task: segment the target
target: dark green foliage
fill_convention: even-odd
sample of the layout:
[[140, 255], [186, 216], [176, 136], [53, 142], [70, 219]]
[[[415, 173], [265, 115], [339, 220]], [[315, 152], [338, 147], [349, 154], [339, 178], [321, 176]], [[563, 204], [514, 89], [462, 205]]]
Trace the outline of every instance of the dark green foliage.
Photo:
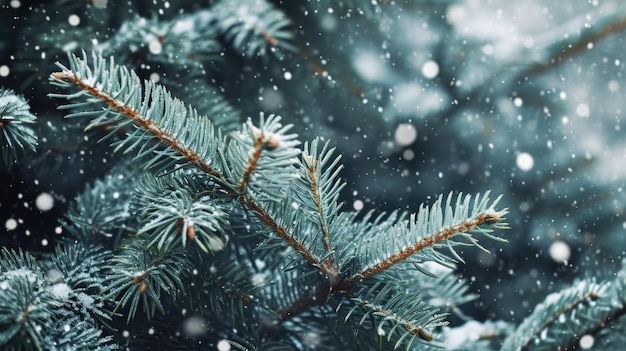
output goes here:
[[[50, 320], [59, 320], [64, 312], [61, 303], [44, 282], [37, 279], [32, 272], [28, 271], [22, 273], [16, 272], [7, 276], [6, 271], [3, 275], [3, 284], [0, 294], [1, 301], [0, 306], [0, 314], [2, 318], [0, 322], [0, 344], [9, 345], [18, 349], [43, 349], [44, 335], [50, 332]], [[42, 330], [42, 326], [48, 326], [48, 330]]]
[[104, 310], [99, 287], [103, 277], [99, 275], [99, 269], [102, 265], [103, 253], [75, 246], [58, 249], [52, 259], [52, 269], [45, 272], [35, 258], [21, 251], [9, 251], [3, 248], [0, 254], [0, 345], [12, 350], [64, 350], [70, 347], [78, 347], [82, 350], [117, 350], [110, 336], [101, 336], [102, 332], [92, 317], [105, 318], [110, 317]]
[[127, 316], [129, 322], [133, 319], [139, 307], [140, 300], [142, 303], [142, 309], [150, 319], [157, 310], [164, 313], [161, 294], [165, 294], [174, 299], [184, 292], [183, 279], [191, 270], [189, 262], [184, 253], [181, 249], [174, 249], [165, 252], [160, 250], [155, 246], [149, 246], [145, 236], [137, 236], [132, 240], [128, 239], [122, 246], [120, 251], [112, 258], [107, 266], [107, 275], [104, 279], [105, 288], [103, 290], [106, 299], [112, 300], [117, 304], [115, 311], [129, 306]]
[[[133, 19], [125, 22], [119, 29], [114, 37], [99, 45], [97, 49], [109, 54], [117, 53], [117, 48], [124, 47], [128, 49], [120, 53], [118, 59], [122, 62], [131, 62], [134, 56], [141, 56], [153, 64], [158, 65], [166, 64], [175, 60], [182, 66], [194, 72], [202, 72], [204, 68], [202, 62], [210, 61], [219, 59], [219, 53], [222, 48], [216, 39], [216, 28], [209, 24], [214, 15], [209, 11], [199, 11], [172, 21], [161, 21], [155, 17], [148, 19], [137, 16]], [[186, 53], [184, 56], [179, 53]]]
[[211, 178], [203, 178], [197, 174], [186, 174], [179, 172], [169, 175], [162, 176], [158, 178], [152, 175], [145, 175], [137, 185], [133, 199], [137, 208], [141, 209], [140, 215], [144, 219], [137, 233], [150, 233], [151, 238], [148, 246], [156, 245], [159, 250], [166, 251], [177, 246], [186, 246], [189, 241], [197, 244], [204, 252], [212, 252], [222, 250], [229, 238], [228, 228], [229, 222], [229, 215], [234, 204], [225, 191], [218, 188], [214, 189], [207, 185], [211, 182]]
[[[137, 158], [143, 158], [149, 155], [145, 166], [157, 171], [170, 167], [182, 161], [187, 154], [193, 154], [198, 158], [186, 161], [195, 164], [207, 163], [205, 171], [210, 170], [217, 157], [218, 149], [222, 147], [219, 136], [215, 134], [214, 127], [208, 118], [198, 115], [194, 109], [186, 106], [180, 100], [172, 98], [164, 87], [146, 80], [144, 88], [136, 73], [114, 63], [112, 58], [109, 63], [94, 54], [93, 68], [89, 66], [85, 54], [83, 60], [72, 56], [70, 68], [63, 68], [62, 76], [53, 76], [53, 83], [67, 87], [72, 86], [63, 80], [65, 74], [68, 78], [78, 80], [94, 89], [97, 82], [98, 88], [90, 92], [100, 94], [100, 98], [92, 99], [62, 106], [66, 109], [83, 108], [81, 112], [71, 113], [68, 117], [93, 117], [86, 129], [99, 128], [111, 129], [106, 137], [114, 136], [118, 132], [129, 133], [128, 137], [114, 143], [115, 149], [127, 152], [137, 149]], [[154, 137], [168, 138], [171, 148], [164, 150], [162, 144], [149, 141]], [[52, 94], [50, 96], [71, 99], [90, 94], [83, 90], [73, 95]], [[123, 113], [124, 108], [132, 109], [134, 119], [128, 119]], [[96, 109], [87, 111], [83, 109], [95, 104]], [[104, 102], [105, 108], [103, 112], [99, 108]], [[132, 125], [133, 121], [142, 125]]]
[[31, 125], [35, 123], [36, 118], [30, 111], [30, 107], [23, 97], [17, 95], [11, 90], [0, 88], [0, 129], [1, 133], [0, 138], [0, 150], [1, 163], [3, 168], [10, 168], [20, 157], [24, 151], [35, 151], [37, 145], [38, 139]]
[[70, 236], [69, 241], [77, 241], [89, 246], [103, 246], [109, 249], [116, 249], [124, 235], [136, 230], [138, 223], [138, 218], [132, 215], [133, 210], [129, 201], [134, 187], [131, 183], [133, 179], [140, 176], [140, 172], [122, 164], [109, 172], [105, 177], [97, 180], [76, 197], [69, 207], [66, 215], [66, 219], [63, 223]]
[[227, 145], [224, 157], [224, 176], [234, 189], [247, 194], [252, 198], [260, 200], [280, 198], [285, 187], [291, 183], [296, 176], [296, 170], [297, 157], [301, 151], [295, 147], [299, 144], [296, 134], [286, 134], [294, 125], [283, 126], [280, 122], [281, 118], [273, 115], [266, 118], [261, 114], [258, 127], [249, 119], [241, 130], [231, 133]]
[[112, 336], [103, 336], [103, 331], [98, 328], [93, 320], [83, 319], [75, 315], [66, 318], [58, 322], [59, 328], [50, 331], [44, 336], [43, 345], [45, 345], [45, 350], [56, 351], [74, 350], [97, 351], [119, 350], [120, 348], [116, 345], [111, 343], [113, 339]]
[[57, 247], [48, 265], [48, 277], [53, 285], [58, 284], [68, 289], [67, 295], [64, 300], [65, 308], [75, 311], [83, 320], [92, 317], [98, 319], [111, 319], [110, 304], [106, 304], [101, 294], [104, 287], [103, 282], [105, 278], [104, 268], [112, 254], [98, 246], [86, 247], [81, 243], [77, 243]]
[[213, 10], [215, 24], [221, 36], [240, 54], [251, 57], [258, 56], [264, 58], [271, 53], [278, 54], [276, 49], [291, 50], [296, 50], [291, 42], [293, 38], [290, 21], [283, 12], [276, 9], [266, 0], [245, 0], [236, 2], [228, 1], [219, 1]]
[[162, 77], [161, 81], [171, 87], [173, 95], [186, 102], [194, 102], [194, 106], [200, 115], [208, 116], [212, 123], [224, 133], [238, 129], [241, 124], [241, 113], [228, 101], [211, 85], [207, 84], [201, 76], [194, 77], [190, 76], [188, 79], [189, 83], [181, 84], [166, 77]]
[[[374, 341], [410, 348], [416, 339], [433, 340], [432, 330], [445, 324], [443, 316], [400, 281], [384, 282], [385, 272], [399, 263], [433, 261], [445, 264], [461, 259], [452, 246], [467, 245], [482, 247], [470, 233], [477, 232], [495, 240], [486, 227], [506, 228], [503, 218], [507, 210], [496, 211], [487, 194], [475, 197], [459, 195], [453, 206], [451, 193], [444, 205], [442, 196], [430, 207], [422, 206], [415, 215], [394, 214], [381, 221], [357, 221], [353, 215], [340, 216], [339, 191], [344, 187], [338, 176], [341, 166], [327, 145], [320, 147], [318, 138], [300, 150], [295, 134], [286, 134], [293, 126], [280, 124], [280, 117], [261, 115], [258, 127], [249, 119], [240, 129], [222, 136], [219, 130], [215, 133], [209, 120], [170, 96], [164, 87], [148, 82], [142, 87], [135, 73], [93, 54], [93, 64], [89, 65], [85, 58], [70, 57], [71, 67], [52, 75], [53, 82], [65, 88], [78, 87], [79, 93], [52, 94], [70, 100], [62, 108], [75, 110], [68, 117], [94, 117], [88, 127], [112, 126], [109, 137], [122, 127], [135, 129], [127, 137], [114, 143], [116, 149], [139, 149], [137, 158], [146, 159], [145, 168], [153, 172], [137, 184], [132, 201], [142, 217], [136, 236], [129, 238], [112, 260], [105, 283], [106, 298], [115, 300], [119, 309], [129, 305], [128, 321], [133, 320], [141, 299], [148, 319], [157, 311], [165, 312], [161, 299], [163, 291], [173, 298], [184, 293], [182, 278], [192, 267], [181, 248], [195, 240], [203, 251], [221, 251], [231, 236], [229, 213], [240, 206], [249, 214], [241, 219], [248, 221], [267, 237], [260, 250], [275, 250], [285, 246], [294, 251], [272, 261], [272, 270], [252, 275], [251, 280], [243, 279], [252, 267], [250, 263], [211, 266], [209, 272], [216, 271], [217, 293], [201, 294], [193, 299], [209, 299], [212, 313], [221, 310], [221, 304], [234, 308], [238, 302], [240, 314], [231, 313], [231, 324], [246, 329], [259, 325], [271, 335], [290, 335], [298, 332], [300, 315], [312, 308], [323, 312], [326, 299], [352, 305], [349, 315], [360, 309], [362, 316], [355, 326], [375, 335], [388, 323], [390, 328], [387, 338], [373, 337]], [[451, 290], [450, 300], [462, 301], [463, 288]], [[270, 271], [275, 278], [264, 293], [264, 279]], [[445, 246], [454, 257], [450, 258], [432, 249]], [[405, 240], [394, 244], [382, 240], [382, 235]], [[104, 102], [104, 113], [90, 108], [98, 101]], [[406, 271], [401, 279], [406, 279], [419, 270]], [[187, 171], [181, 170], [185, 162], [196, 167]], [[218, 297], [225, 293], [235, 294], [235, 299]], [[465, 243], [452, 240], [454, 236], [465, 237]], [[261, 308], [248, 316], [247, 308]], [[312, 313], [310, 321], [324, 321]], [[362, 321], [374, 318], [373, 324], [366, 326]], [[259, 259], [251, 255], [250, 259], [256, 266]], [[355, 245], [354, 238], [359, 238], [361, 245]]]
[[[441, 195], [430, 208], [422, 205], [417, 213], [409, 215], [405, 213], [399, 214], [393, 213], [379, 224], [368, 231], [369, 236], [364, 239], [365, 245], [355, 246], [355, 256], [359, 259], [359, 271], [367, 271], [380, 263], [378, 258], [386, 251], [391, 252], [402, 252], [408, 260], [410, 251], [417, 251], [415, 256], [411, 255], [411, 261], [418, 263], [431, 261], [444, 265], [463, 260], [456, 251], [455, 246], [463, 246], [467, 245], [476, 246], [485, 250], [471, 234], [476, 233], [495, 240], [506, 241], [488, 233], [492, 230], [479, 227], [473, 228], [473, 222], [484, 216], [483, 223], [491, 224], [500, 229], [506, 228], [507, 224], [500, 221], [501, 217], [508, 213], [506, 209], [499, 212], [494, 211], [495, 205], [499, 202], [499, 198], [490, 203], [489, 193], [477, 196], [472, 200], [472, 196], [468, 195], [458, 194], [452, 206], [454, 195], [450, 192], [444, 203]], [[447, 236], [451, 233], [459, 233], [463, 241], [452, 239], [437, 243], [431, 247], [427, 243], [430, 236], [438, 235]], [[442, 248], [450, 253], [451, 258], [438, 250], [432, 248]], [[423, 249], [419, 247], [422, 243], [429, 249]], [[396, 239], [389, 243], [389, 237]]]
[[433, 336], [430, 330], [445, 324], [445, 314], [439, 314], [437, 309], [423, 302], [419, 294], [407, 291], [407, 287], [396, 282], [384, 283], [379, 281], [371, 286], [363, 286], [361, 290], [355, 292], [355, 296], [347, 307], [349, 311], [341, 313], [346, 321], [351, 320], [360, 326], [366, 323], [371, 324], [367, 328], [371, 333], [375, 333], [387, 341], [395, 340], [394, 349], [406, 342], [406, 348], [410, 349], [412, 344], [417, 340], [433, 341]]
[[[17, 10], [16, 1], [2, 7], [19, 35], [0, 40], [0, 53], [9, 58], [20, 91], [33, 95], [42, 114], [36, 121], [24, 99], [8, 90], [0, 90], [0, 125], [5, 166], [32, 160], [19, 171], [34, 169], [35, 183], [46, 182], [54, 174], [82, 189], [86, 178], [74, 178], [68, 171], [91, 174], [87, 187], [70, 202], [53, 252], [38, 259], [20, 250], [0, 253], [0, 348], [34, 350], [198, 350], [434, 350], [448, 347], [457, 351], [573, 349], [582, 345], [583, 336], [595, 337], [597, 350], [617, 349], [625, 342], [625, 267], [610, 279], [584, 279], [549, 296], [517, 329], [512, 323], [471, 320], [468, 303], [491, 304], [474, 292], [498, 293], [498, 300], [510, 301], [506, 286], [470, 285], [483, 269], [480, 255], [494, 249], [481, 240], [505, 241], [491, 231], [508, 228], [499, 196], [492, 202], [488, 188], [507, 195], [516, 231], [505, 238], [526, 243], [532, 210], [551, 190], [568, 210], [564, 226], [577, 236], [571, 217], [602, 219], [602, 200], [594, 199], [579, 207], [562, 171], [537, 180], [531, 173], [509, 172], [511, 155], [519, 154], [522, 145], [544, 143], [538, 131], [558, 129], [551, 117], [567, 113], [554, 99], [557, 89], [528, 79], [557, 65], [624, 26], [622, 9], [593, 3], [593, 26], [587, 17], [576, 18], [536, 41], [525, 39], [520, 46], [480, 36], [464, 28], [464, 1], [231, 1], [83, 1], [53, 0]], [[412, 197], [415, 187], [430, 200], [411, 211], [385, 208], [390, 197]], [[587, 167], [593, 157], [575, 158], [566, 153], [561, 169]], [[403, 124], [420, 130], [409, 143], [393, 137]], [[533, 154], [537, 162], [544, 159], [563, 134], [553, 133], [546, 152]], [[496, 264], [484, 264], [488, 274], [504, 269], [507, 249]], [[94, 144], [96, 140], [110, 143], [118, 153], [111, 155]], [[430, 197], [453, 184], [465, 192]], [[344, 206], [346, 187], [360, 206]], [[24, 150], [34, 149], [39, 141], [43, 151], [30, 160]], [[454, 270], [467, 261], [466, 279]], [[614, 217], [622, 216], [622, 208], [613, 200]], [[426, 64], [436, 64], [437, 74], [425, 72]], [[390, 187], [387, 174], [401, 173]], [[532, 133], [510, 132], [531, 125]], [[531, 243], [553, 239], [541, 234]], [[98, 165], [84, 168], [83, 157]], [[507, 182], [493, 176], [511, 173]], [[551, 218], [553, 213], [547, 210], [538, 217]], [[525, 308], [526, 300], [510, 308]], [[49, 75], [52, 85], [40, 84]]]
[[598, 283], [592, 279], [588, 279], [577, 282], [571, 287], [549, 295], [544, 302], [536, 306], [532, 314], [525, 319], [512, 334], [507, 337], [503, 344], [503, 350], [553, 350], [557, 348], [570, 349], [586, 342], [582, 340], [585, 336], [591, 337], [592, 345], [598, 344], [593, 350], [611, 350], [622, 337], [617, 335], [609, 338], [603, 335], [596, 341], [595, 334], [603, 330], [613, 329], [617, 333], [623, 329], [624, 317], [626, 313], [626, 292], [624, 288], [626, 272], [626, 261], [614, 279]]

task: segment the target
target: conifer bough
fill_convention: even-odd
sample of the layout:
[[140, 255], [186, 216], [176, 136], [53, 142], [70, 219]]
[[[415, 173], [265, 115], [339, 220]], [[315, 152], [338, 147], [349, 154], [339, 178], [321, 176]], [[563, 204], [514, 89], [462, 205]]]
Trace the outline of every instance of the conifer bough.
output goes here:
[[[342, 167], [329, 144], [318, 138], [298, 149], [297, 135], [288, 133], [292, 125], [282, 125], [280, 117], [261, 115], [258, 125], [249, 120], [236, 130], [225, 135], [207, 118], [171, 96], [165, 88], [150, 81], [141, 81], [135, 73], [93, 52], [91, 64], [84, 52], [82, 59], [71, 54], [69, 68], [59, 64], [61, 71], [51, 75], [51, 82], [72, 92], [49, 94], [70, 101], [59, 108], [70, 110], [68, 118], [90, 117], [87, 129], [107, 127], [108, 132], [102, 139], [111, 138], [116, 150], [136, 151], [136, 158], [143, 162], [148, 174], [135, 189], [143, 219], [136, 240], [145, 239], [144, 250], [156, 250], [157, 260], [142, 259], [146, 269], [125, 277], [124, 269], [112, 268], [116, 276], [105, 290], [107, 298], [117, 302], [117, 311], [130, 301], [129, 323], [142, 299], [149, 318], [156, 309], [162, 310], [161, 291], [174, 296], [169, 286], [184, 290], [179, 278], [161, 265], [172, 252], [178, 258], [181, 249], [194, 241], [203, 251], [216, 253], [228, 249], [227, 242], [237, 232], [233, 213], [241, 213], [245, 221], [263, 229], [258, 233], [266, 238], [260, 249], [278, 251], [290, 247], [297, 256], [287, 254], [278, 271], [292, 270], [311, 279], [311, 292], [301, 294], [279, 291], [273, 294], [294, 296], [275, 309], [262, 302], [272, 295], [271, 290], [288, 289], [287, 276], [280, 272], [273, 287], [257, 290], [257, 295], [231, 287], [227, 289], [241, 303], [275, 314], [284, 323], [306, 312], [334, 304], [337, 316], [378, 340], [408, 347], [416, 340], [432, 341], [434, 328], [445, 324], [445, 315], [422, 300], [419, 288], [390, 277], [400, 273], [408, 282], [413, 275], [432, 274], [420, 265], [430, 261], [449, 267], [462, 260], [456, 249], [461, 245], [470, 245], [486, 250], [476, 239], [476, 234], [500, 241], [504, 240], [491, 234], [491, 230], [507, 228], [504, 218], [508, 210], [495, 208], [500, 198], [490, 202], [489, 194], [440, 196], [430, 207], [422, 205], [414, 215], [396, 212], [373, 219], [371, 212], [358, 219], [358, 213], [342, 211], [339, 194], [344, 185], [339, 176]], [[114, 264], [133, 265], [134, 260], [125, 258], [123, 247], [114, 260]]]

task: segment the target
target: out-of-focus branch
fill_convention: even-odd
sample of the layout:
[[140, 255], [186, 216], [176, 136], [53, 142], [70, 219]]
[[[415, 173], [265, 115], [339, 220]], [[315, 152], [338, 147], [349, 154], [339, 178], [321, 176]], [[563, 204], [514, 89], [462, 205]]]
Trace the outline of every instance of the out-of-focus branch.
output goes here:
[[[570, 21], [560, 28], [560, 31], [548, 35], [540, 41], [544, 42], [549, 41], [545, 47], [546, 51], [552, 54], [549, 58], [544, 61], [535, 63], [519, 74], [518, 77], [523, 77], [541, 74], [565, 62], [570, 58], [583, 53], [585, 50], [589, 50], [599, 42], [613, 35], [626, 30], [626, 13], [623, 9], [621, 10], [614, 5], [607, 5], [598, 10], [590, 16], [588, 15], [578, 17]], [[598, 17], [597, 21], [593, 24], [589, 24], [589, 17]], [[567, 27], [573, 27], [573, 34], [571, 30]]]

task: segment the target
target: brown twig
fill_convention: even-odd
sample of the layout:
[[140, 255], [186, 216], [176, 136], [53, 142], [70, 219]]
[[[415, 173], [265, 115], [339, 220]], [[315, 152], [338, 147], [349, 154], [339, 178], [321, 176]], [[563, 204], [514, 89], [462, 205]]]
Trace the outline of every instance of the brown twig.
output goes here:
[[375, 311], [376, 314], [383, 316], [383, 319], [390, 319], [397, 320], [407, 331], [423, 340], [427, 341], [431, 341], [435, 338], [432, 333], [422, 327], [413, 324], [408, 321], [402, 319], [398, 319], [396, 314], [384, 309], [377, 306], [365, 300], [361, 300], [359, 303]]
[[420, 252], [427, 248], [431, 247], [440, 242], [449, 239], [455, 235], [474, 229], [479, 226], [485, 224], [494, 224], [498, 222], [502, 219], [500, 213], [487, 212], [473, 219], [448, 227], [437, 233], [428, 236], [399, 252], [394, 254], [372, 267], [362, 272], [355, 275], [346, 282], [351, 285], [362, 279], [366, 279], [374, 275], [382, 272]]
[[325, 218], [321, 197], [319, 191], [319, 185], [317, 177], [317, 162], [314, 158], [309, 156], [307, 160], [311, 181], [311, 189], [316, 205], [316, 209], [318, 214], [320, 218], [322, 234], [324, 238], [324, 244], [328, 252], [330, 253], [333, 251], [330, 243], [330, 236]]
[[260, 220], [264, 223], [286, 242], [304, 257], [311, 264], [316, 267], [321, 267], [320, 262], [309, 248], [295, 239], [293, 236], [288, 233], [287, 229], [279, 225], [270, 214], [259, 205], [251, 199], [247, 197], [241, 197], [240, 202], [254, 212]]
[[222, 174], [211, 167], [196, 153], [192, 150], [188, 148], [170, 133], [164, 130], [162, 127], [147, 119], [136, 110], [123, 104], [104, 92], [88, 84], [70, 72], [56, 72], [51, 75], [56, 79], [72, 83], [81, 89], [87, 92], [94, 97], [99, 99], [104, 102], [112, 109], [128, 117], [138, 126], [144, 130], [152, 134], [175, 151], [188, 159], [190, 163], [194, 164], [206, 173], [216, 178], [223, 178]]
[[260, 135], [256, 137], [256, 139], [254, 147], [254, 151], [248, 160], [248, 165], [245, 170], [241, 180], [238, 185], [240, 193], [245, 193], [245, 191], [250, 181], [251, 181], [252, 175], [258, 167], [258, 163], [262, 155], [262, 151], [264, 146], [263, 140], [264, 136], [262, 132], [260, 132]]

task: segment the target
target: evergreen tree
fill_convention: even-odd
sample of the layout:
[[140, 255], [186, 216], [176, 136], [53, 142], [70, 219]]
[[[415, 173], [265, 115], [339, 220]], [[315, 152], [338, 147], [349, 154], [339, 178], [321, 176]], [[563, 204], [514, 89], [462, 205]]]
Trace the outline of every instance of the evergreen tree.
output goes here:
[[[562, 14], [533, 1], [525, 11], [548, 14], [559, 27], [504, 34], [495, 22], [485, 34], [484, 9], [462, 1], [268, 1], [51, 1], [3, 1], [0, 49], [0, 120], [3, 174], [8, 178], [1, 203], [6, 232], [0, 242], [0, 347], [11, 350], [196, 350], [350, 350], [383, 349], [526, 350], [617, 349], [626, 334], [626, 267], [622, 237], [623, 177], [617, 167], [612, 177], [598, 177], [616, 151], [600, 149], [597, 139], [619, 136], [621, 102], [614, 102], [623, 65], [614, 47], [626, 25], [626, 10], [618, 1], [564, 6]], [[568, 85], [586, 77], [576, 72], [587, 66], [606, 94], [600, 102], [582, 86], [572, 97], [552, 79], [555, 74]], [[592, 113], [614, 119], [591, 134]], [[558, 266], [553, 281], [538, 287], [533, 279], [548, 272]], [[491, 199], [487, 188], [502, 195], [510, 210]], [[474, 193], [431, 196], [451, 188]], [[43, 190], [30, 206], [31, 183]], [[492, 299], [495, 305], [485, 313], [476, 308]], [[495, 269], [512, 274], [489, 280]], [[415, 196], [428, 196], [426, 203], [415, 207]], [[508, 227], [504, 216], [513, 221], [513, 230], [493, 232]], [[515, 293], [522, 303], [510, 306]]]

